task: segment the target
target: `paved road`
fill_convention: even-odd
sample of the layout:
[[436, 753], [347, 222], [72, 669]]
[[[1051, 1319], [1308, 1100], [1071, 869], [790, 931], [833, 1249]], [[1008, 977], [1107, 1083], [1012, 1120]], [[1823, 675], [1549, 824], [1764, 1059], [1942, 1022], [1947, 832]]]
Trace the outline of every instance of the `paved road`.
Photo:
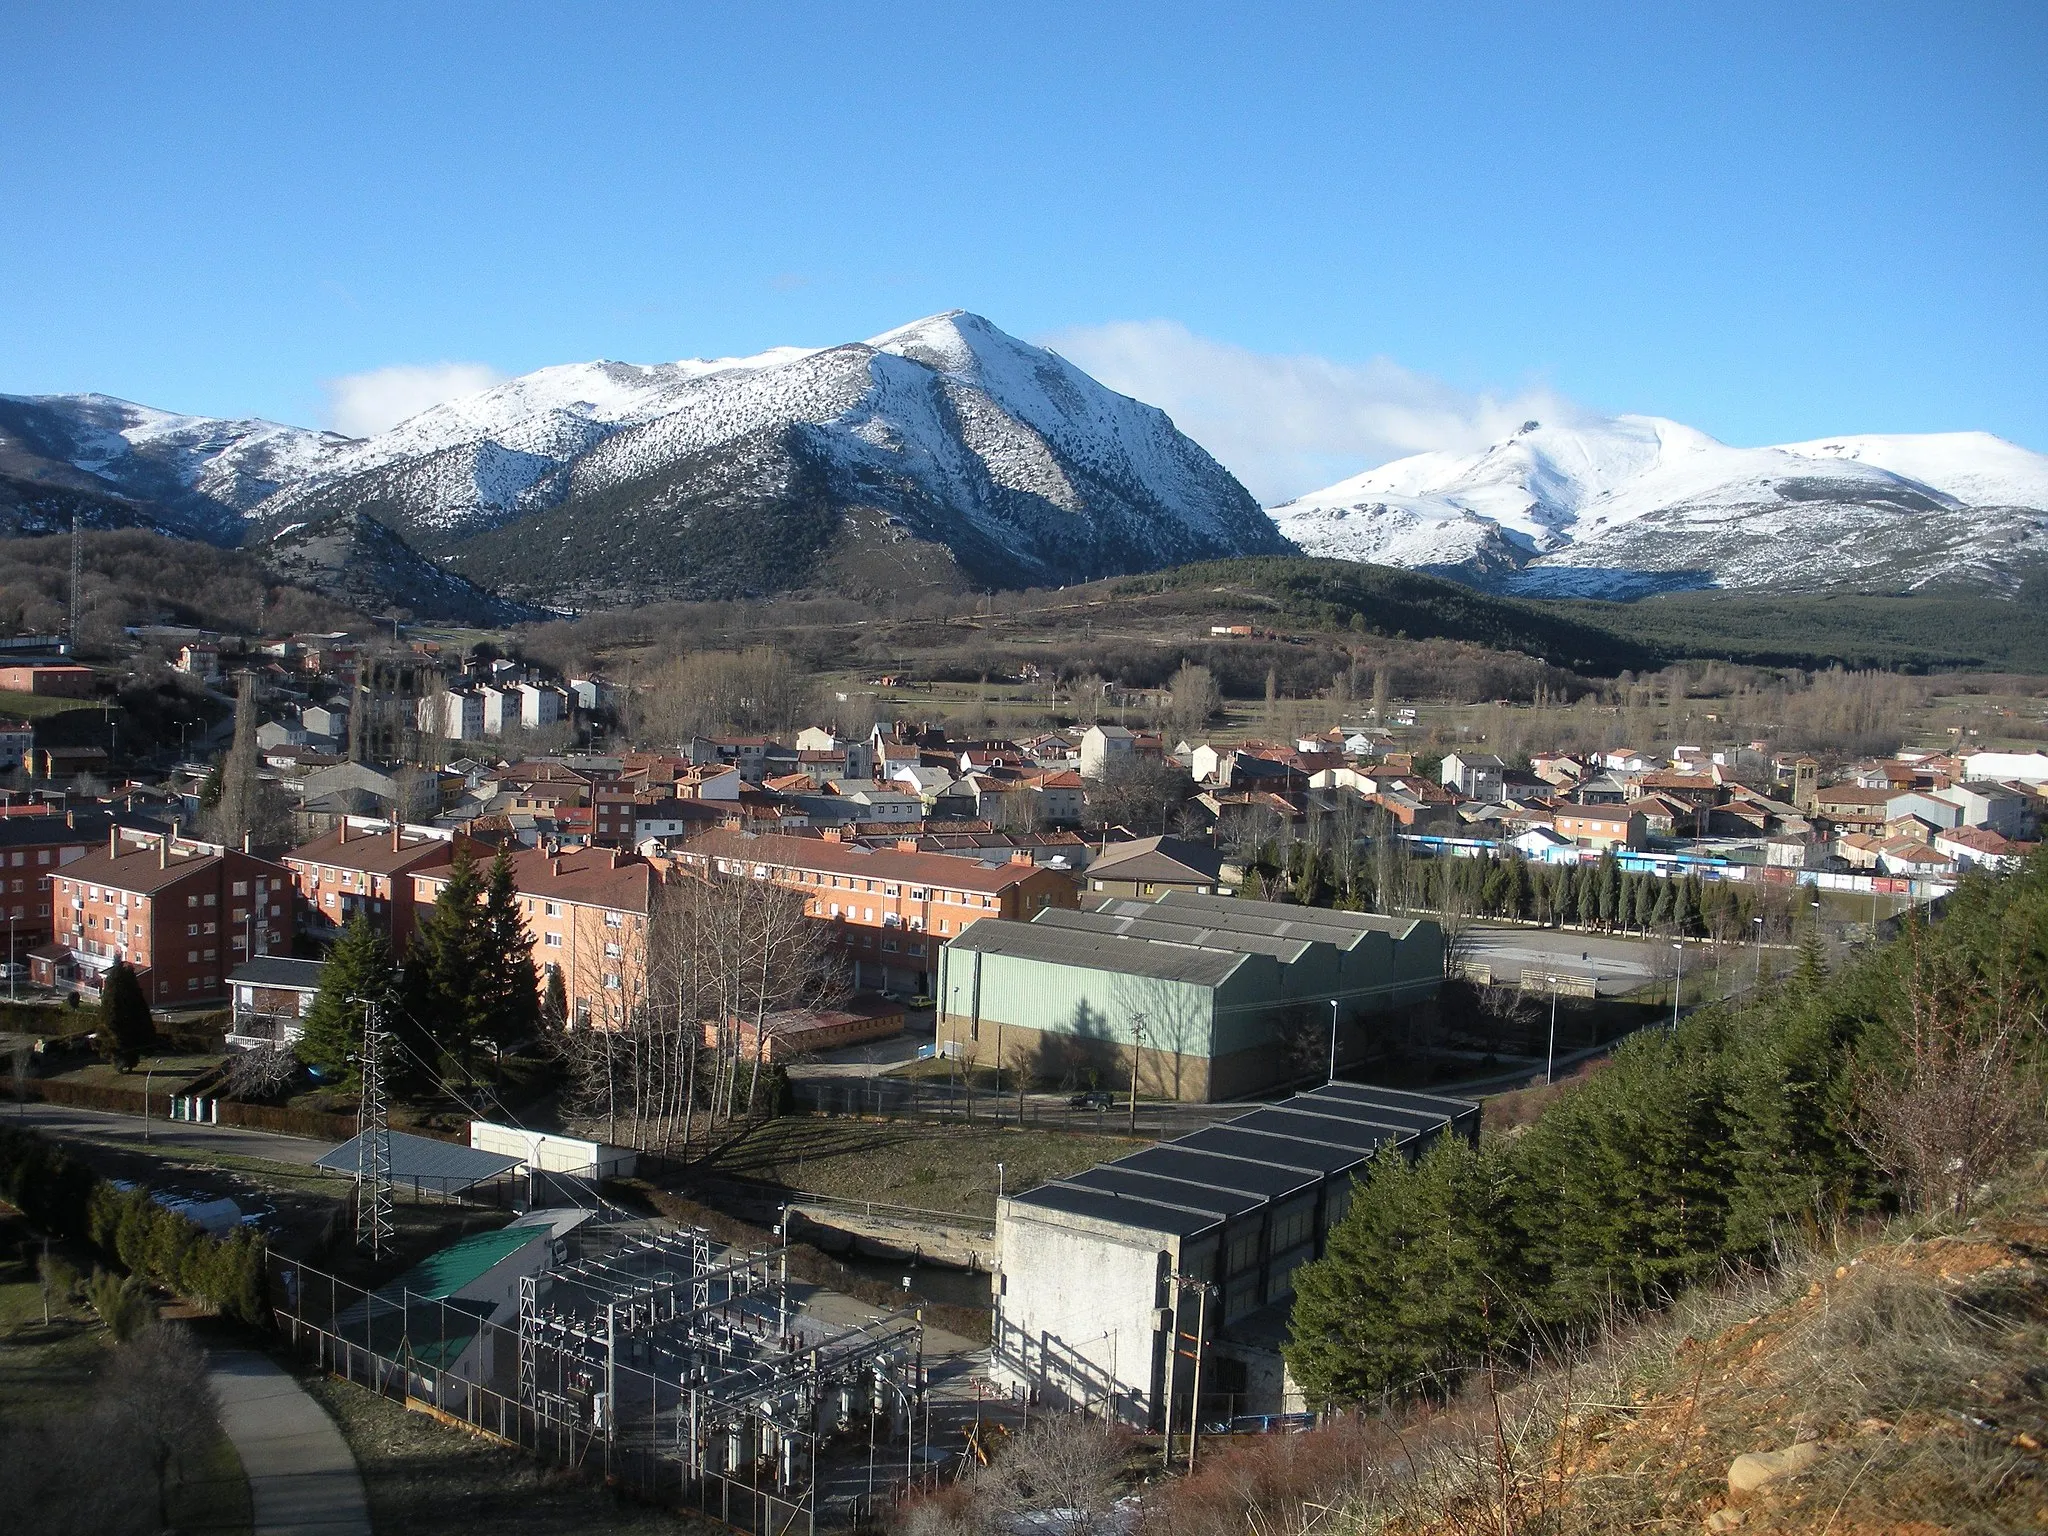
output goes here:
[[222, 1426], [239, 1455], [251, 1489], [254, 1536], [372, 1536], [363, 1483], [349, 1447], [331, 1418], [284, 1370], [262, 1355], [240, 1350], [215, 1353], [210, 1378], [219, 1399]]
[[1506, 977], [1525, 967], [1573, 977], [1594, 976], [1603, 995], [1630, 991], [1659, 974], [1669, 974], [1669, 941], [1612, 937], [1533, 928], [1475, 925], [1466, 933], [1466, 949], [1472, 961], [1488, 963]]
[[0, 1120], [28, 1125], [51, 1134], [141, 1150], [146, 1129], [152, 1148], [212, 1151], [280, 1163], [308, 1166], [334, 1148], [333, 1143], [226, 1126], [196, 1125], [153, 1117], [146, 1125], [140, 1116], [55, 1105], [33, 1103], [0, 1107]]

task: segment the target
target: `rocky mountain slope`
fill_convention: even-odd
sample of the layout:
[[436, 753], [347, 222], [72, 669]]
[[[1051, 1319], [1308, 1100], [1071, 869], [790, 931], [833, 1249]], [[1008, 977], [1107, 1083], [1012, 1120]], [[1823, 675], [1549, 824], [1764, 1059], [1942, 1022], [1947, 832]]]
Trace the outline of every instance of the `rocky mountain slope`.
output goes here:
[[139, 526], [216, 543], [239, 543], [247, 513], [282, 487], [313, 475], [351, 443], [345, 437], [254, 419], [232, 421], [169, 413], [100, 394], [35, 397], [0, 395], [0, 503], [10, 509], [16, 532], [45, 532], [67, 527], [74, 512], [93, 527]]
[[393, 610], [434, 621], [493, 627], [541, 617], [539, 611], [488, 590], [418, 554], [394, 531], [361, 512], [341, 512], [311, 523], [303, 523], [254, 549], [272, 578], [319, 593], [368, 615], [382, 615]]
[[815, 351], [780, 349], [753, 357], [640, 367], [603, 362], [548, 369], [435, 408], [346, 451], [264, 501], [253, 513], [266, 531], [339, 510], [362, 510], [477, 580], [539, 600], [587, 604], [661, 595], [735, 596], [806, 585], [850, 559], [901, 571], [920, 563], [890, 546], [915, 545], [931, 578], [999, 585], [1064, 582], [1218, 556], [1278, 552], [1286, 547], [1251, 495], [1160, 411], [1110, 391], [1058, 356], [1010, 337], [979, 316], [952, 311], [864, 341]]
[[1576, 424], [1529, 422], [1509, 438], [1473, 455], [1431, 453], [1398, 460], [1272, 510], [1276, 524], [1308, 553], [1426, 569], [1523, 595], [1621, 596], [1699, 586], [1918, 590], [1973, 586], [2010, 591], [2031, 568], [2048, 563], [2048, 458], [1983, 433], [1841, 437], [1770, 448], [1738, 449], [1661, 417], [1625, 416]]

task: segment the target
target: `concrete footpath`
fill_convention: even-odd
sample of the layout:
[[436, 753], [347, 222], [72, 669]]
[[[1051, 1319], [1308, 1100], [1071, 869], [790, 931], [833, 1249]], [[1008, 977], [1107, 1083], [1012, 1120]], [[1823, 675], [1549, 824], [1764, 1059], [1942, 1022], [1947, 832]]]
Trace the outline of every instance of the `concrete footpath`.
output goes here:
[[234, 1350], [213, 1353], [210, 1379], [219, 1399], [222, 1426], [240, 1457], [251, 1490], [254, 1536], [370, 1536], [371, 1529], [363, 1483], [349, 1447], [331, 1418], [282, 1367], [254, 1351]]

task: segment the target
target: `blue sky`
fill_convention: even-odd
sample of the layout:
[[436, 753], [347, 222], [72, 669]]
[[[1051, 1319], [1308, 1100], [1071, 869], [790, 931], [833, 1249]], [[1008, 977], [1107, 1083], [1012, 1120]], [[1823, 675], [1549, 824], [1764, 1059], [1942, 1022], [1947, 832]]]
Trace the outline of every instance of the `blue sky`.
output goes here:
[[1986, 429], [2048, 451], [2048, 6], [1289, 6], [81, 5], [12, 0], [0, 11], [0, 391], [100, 390], [176, 409], [312, 422], [378, 410], [374, 382], [431, 392], [441, 364], [471, 365], [455, 383], [596, 355], [647, 361], [853, 339], [949, 306], [972, 308], [1169, 407], [1270, 499], [1420, 446], [1459, 446], [1532, 401], [1670, 415], [1738, 444], [1841, 432]]

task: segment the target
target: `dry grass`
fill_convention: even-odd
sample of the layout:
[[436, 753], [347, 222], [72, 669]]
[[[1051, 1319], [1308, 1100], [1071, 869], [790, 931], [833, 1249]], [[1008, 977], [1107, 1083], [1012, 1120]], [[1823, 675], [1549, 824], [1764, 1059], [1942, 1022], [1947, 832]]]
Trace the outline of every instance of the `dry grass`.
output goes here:
[[1161, 1488], [1149, 1502], [1148, 1526], [1162, 1536], [1438, 1536], [1696, 1531], [1728, 1503], [1727, 1470], [1734, 1456], [1814, 1440], [1824, 1449], [1818, 1465], [1739, 1511], [1741, 1531], [1835, 1536], [1876, 1531], [1985, 1533], [2040, 1528], [2048, 1516], [2048, 1179], [2036, 1166], [1968, 1225], [1898, 1224], [1885, 1232], [1811, 1234], [1770, 1270], [1733, 1274], [1652, 1317], [1614, 1326], [1596, 1348], [1557, 1368], [1476, 1378], [1449, 1408], [1354, 1419], [1308, 1435], [1217, 1448], [1198, 1477]]
[[811, 1193], [984, 1217], [994, 1216], [999, 1163], [1004, 1191], [1016, 1193], [1047, 1178], [1069, 1174], [1148, 1145], [1118, 1137], [952, 1124], [889, 1123], [785, 1116], [753, 1127], [720, 1148], [703, 1170], [766, 1180]]

